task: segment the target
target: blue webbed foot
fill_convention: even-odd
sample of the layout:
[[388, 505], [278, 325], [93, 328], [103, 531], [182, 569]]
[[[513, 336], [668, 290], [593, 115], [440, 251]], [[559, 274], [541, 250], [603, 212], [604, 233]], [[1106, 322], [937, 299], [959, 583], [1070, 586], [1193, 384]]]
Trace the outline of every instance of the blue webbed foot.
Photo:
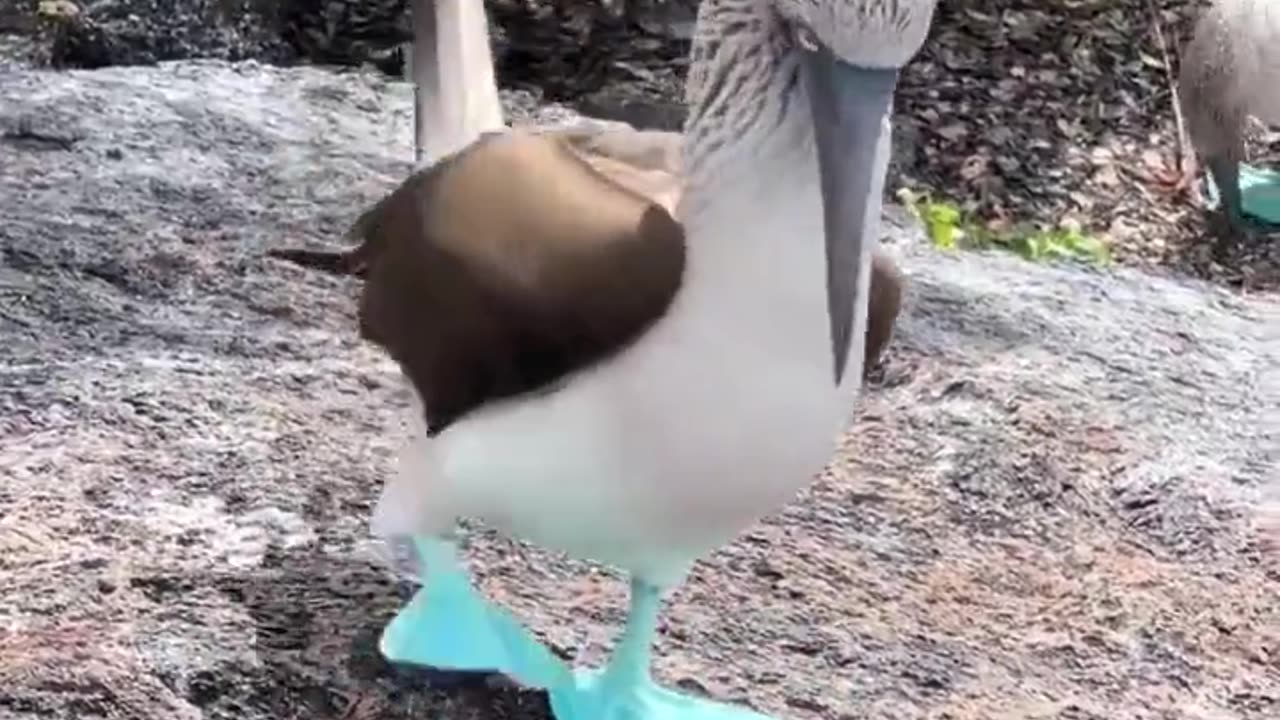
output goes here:
[[451, 543], [438, 540], [418, 540], [423, 584], [410, 602], [384, 629], [379, 647], [386, 660], [449, 670], [499, 672], [534, 687], [552, 687], [571, 682], [569, 670], [509, 614], [492, 606], [473, 589]]
[[654, 684], [649, 673], [650, 644], [656, 627], [660, 593], [656, 587], [633, 578], [631, 604], [627, 626], [606, 669], [573, 673], [508, 614], [492, 606], [473, 590], [450, 542], [419, 539], [418, 548], [423, 564], [423, 587], [385, 629], [379, 646], [387, 660], [452, 670], [501, 672], [529, 686], [547, 689], [556, 720], [770, 720], [767, 716], [743, 708], [675, 692]]
[[651, 648], [660, 602], [660, 589], [633, 577], [627, 625], [607, 667], [600, 671], [576, 673], [572, 686], [552, 687], [550, 691], [552, 708], [557, 720], [767, 720], [766, 717], [749, 710], [671, 691], [654, 684], [649, 671]]
[[1260, 168], [1245, 164], [1230, 164], [1223, 160], [1211, 158], [1208, 163], [1210, 172], [1206, 174], [1205, 191], [1210, 209], [1220, 206], [1231, 228], [1262, 233], [1276, 232], [1280, 227], [1280, 172], [1265, 168]]

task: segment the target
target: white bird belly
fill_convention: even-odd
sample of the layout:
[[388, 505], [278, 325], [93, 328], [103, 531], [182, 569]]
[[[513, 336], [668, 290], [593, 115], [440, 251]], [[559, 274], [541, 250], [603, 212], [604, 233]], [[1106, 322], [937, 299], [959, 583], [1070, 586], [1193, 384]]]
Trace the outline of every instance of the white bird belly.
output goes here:
[[[726, 543], [759, 518], [787, 503], [825, 467], [852, 413], [861, 379], [870, 252], [865, 246], [852, 352], [840, 386], [835, 386], [824, 281], [826, 272], [816, 166], [769, 174], [767, 183], [739, 185], [737, 201], [722, 201], [689, 231], [690, 254], [683, 285], [667, 315], [633, 344], [612, 359], [569, 378], [561, 389], [482, 407], [416, 449], [399, 477], [389, 483], [373, 519], [376, 533], [442, 533], [457, 516], [476, 517], [510, 536], [623, 569], [658, 583], [674, 583], [695, 559]], [[786, 147], [799, 154], [805, 143], [789, 140]]]
[[[501, 437], [512, 438], [510, 460], [523, 464], [490, 477], [495, 486], [484, 492], [473, 511], [502, 529], [546, 546], [651, 577], [684, 570], [681, 566], [727, 542], [758, 517], [784, 504], [827, 463], [845, 413], [834, 387], [820, 393], [777, 392], [768, 374], [745, 374], [710, 365], [711, 373], [658, 381], [624, 382], [598, 393], [566, 396], [554, 413], [537, 406], [499, 432]], [[460, 460], [491, 452], [475, 445], [450, 458]], [[501, 492], [505, 502], [494, 508], [489, 499]], [[500, 446], [499, 435], [484, 434]], [[467, 442], [481, 442], [479, 432]]]
[[599, 561], [659, 582], [674, 582], [693, 560], [728, 542], [758, 518], [789, 502], [827, 463], [854, 404], [849, 382], [835, 388], [822, 336], [805, 349], [784, 341], [747, 347], [709, 329], [686, 328], [702, 336], [690, 346], [683, 333], [663, 334], [609, 362], [575, 377], [558, 392], [485, 407], [432, 440], [421, 440], [403, 462], [401, 474], [388, 485], [373, 523], [379, 533], [441, 532], [459, 515], [475, 517], [508, 535], [577, 557]]

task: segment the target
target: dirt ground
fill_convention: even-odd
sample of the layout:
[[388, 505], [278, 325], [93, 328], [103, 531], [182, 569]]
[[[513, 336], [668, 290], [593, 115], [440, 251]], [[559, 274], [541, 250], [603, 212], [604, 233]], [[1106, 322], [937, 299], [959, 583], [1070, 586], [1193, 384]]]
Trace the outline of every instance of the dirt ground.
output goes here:
[[[355, 338], [352, 283], [263, 260], [269, 245], [329, 241], [407, 171], [412, 127], [409, 87], [369, 74], [187, 61], [154, 67], [65, 72], [8, 71], [0, 85], [0, 717], [18, 719], [545, 718], [544, 697], [488, 678], [445, 677], [384, 664], [373, 649], [378, 630], [406, 596], [367, 538], [368, 509], [404, 435], [405, 405], [392, 364]], [[793, 719], [1269, 719], [1280, 716], [1280, 561], [1267, 547], [1261, 510], [1280, 461], [1280, 302], [1132, 271], [1034, 265], [1000, 254], [937, 252], [893, 209], [887, 239], [911, 281], [904, 322], [839, 457], [802, 497], [702, 564], [667, 606], [658, 655], [662, 680]], [[623, 582], [602, 571], [476, 533], [469, 551], [481, 587], [513, 608], [555, 648], [583, 662], [599, 662], [622, 616]], [[510, 114], [526, 121], [573, 117], [508, 93]]]

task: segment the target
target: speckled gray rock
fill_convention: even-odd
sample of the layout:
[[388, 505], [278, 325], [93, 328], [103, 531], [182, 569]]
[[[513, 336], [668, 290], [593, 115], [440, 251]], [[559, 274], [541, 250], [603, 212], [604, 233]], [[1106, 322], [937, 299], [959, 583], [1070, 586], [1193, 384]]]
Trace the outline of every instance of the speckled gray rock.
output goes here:
[[[407, 406], [391, 363], [355, 338], [353, 282], [263, 260], [267, 246], [335, 241], [357, 213], [411, 169], [411, 89], [376, 75], [203, 62], [61, 73], [8, 73], [0, 78], [0, 717], [24, 720], [97, 717], [273, 720], [284, 717], [545, 719], [543, 696], [507, 685], [393, 669], [378, 661], [372, 642], [403, 596], [366, 542], [368, 508], [401, 440]], [[937, 253], [893, 213], [885, 235], [912, 285], [885, 376], [868, 394], [838, 458], [798, 500], [698, 566], [663, 616], [657, 668], [661, 679], [793, 719], [1273, 719], [1280, 714], [1280, 569], [1257, 528], [1256, 504], [1276, 470], [1280, 314], [1275, 297], [1236, 297], [1206, 286], [1117, 271], [1031, 265], [1004, 255]], [[481, 589], [508, 605], [565, 655], [597, 662], [622, 616], [624, 585], [609, 574], [475, 532], [469, 550]], [[519, 120], [575, 122], [573, 114], [507, 95], [508, 111]]]

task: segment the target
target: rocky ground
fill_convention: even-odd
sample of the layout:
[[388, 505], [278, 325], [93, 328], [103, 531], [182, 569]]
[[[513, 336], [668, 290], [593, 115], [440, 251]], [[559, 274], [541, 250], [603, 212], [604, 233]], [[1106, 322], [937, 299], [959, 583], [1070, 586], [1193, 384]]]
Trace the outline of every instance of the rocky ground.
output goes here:
[[[1274, 244], [1205, 249], [1195, 211], [1153, 194], [1130, 172], [1170, 147], [1162, 62], [1134, 1], [1047, 4], [1007, 0], [942, 9], [933, 44], [906, 76], [896, 177], [901, 184], [938, 188], [992, 216], [1080, 212], [1113, 239], [1126, 269], [1034, 265], [1002, 254], [939, 253], [893, 208], [888, 241], [911, 281], [903, 325], [839, 458], [802, 498], [699, 566], [665, 614], [658, 664], [662, 680], [790, 718], [1212, 720], [1280, 717], [1280, 561], [1273, 546], [1280, 439], [1280, 309], [1275, 288]], [[401, 441], [406, 407], [390, 363], [354, 337], [353, 283], [262, 260], [266, 247], [335, 239], [359, 209], [403, 178], [410, 155], [410, 89], [384, 74], [393, 62], [380, 43], [325, 39], [310, 4], [177, 0], [172, 17], [133, 12], [150, 0], [50, 5], [46, 25], [34, 22], [34, 3], [0, 0], [0, 718], [546, 718], [542, 695], [486, 680], [434, 676], [381, 663], [372, 643], [404, 596], [366, 537], [368, 509]], [[574, 113], [545, 99], [649, 125], [678, 123], [681, 32], [646, 19], [582, 21], [572, 7], [493, 2], [509, 114], [518, 122], [572, 121]], [[598, 662], [622, 613], [620, 580], [477, 532], [469, 552], [480, 582], [568, 656]], [[356, 72], [205, 62], [110, 68], [111, 64], [193, 56], [290, 62], [319, 54], [344, 64], [360, 53], [382, 71]], [[355, 24], [382, 29], [404, 2], [366, 3]], [[1180, 3], [1162, 2], [1169, 35], [1184, 32]], [[34, 62], [108, 67], [60, 73], [28, 69]]]
[[[411, 125], [410, 88], [373, 74], [193, 62], [60, 73], [9, 70], [0, 82], [0, 718], [546, 718], [542, 694], [488, 681], [431, 676], [381, 663], [372, 643], [404, 596], [366, 539], [369, 506], [402, 438], [406, 406], [390, 363], [354, 336], [353, 283], [263, 260], [266, 247], [335, 238], [360, 208], [394, 185], [409, 167]], [[1280, 568], [1259, 511], [1276, 470], [1280, 305], [1197, 282], [1167, 280], [1134, 271], [1034, 265], [1003, 254], [938, 253], [894, 210], [888, 240], [912, 282], [904, 323], [840, 456], [802, 498], [702, 564], [672, 600], [663, 621], [658, 670], [663, 681], [791, 718], [1271, 719], [1280, 714]], [[477, 533], [469, 551], [482, 588], [511, 607], [567, 656], [598, 662], [622, 614], [623, 587], [618, 578]], [[519, 122], [570, 116], [508, 93], [508, 109]]]

